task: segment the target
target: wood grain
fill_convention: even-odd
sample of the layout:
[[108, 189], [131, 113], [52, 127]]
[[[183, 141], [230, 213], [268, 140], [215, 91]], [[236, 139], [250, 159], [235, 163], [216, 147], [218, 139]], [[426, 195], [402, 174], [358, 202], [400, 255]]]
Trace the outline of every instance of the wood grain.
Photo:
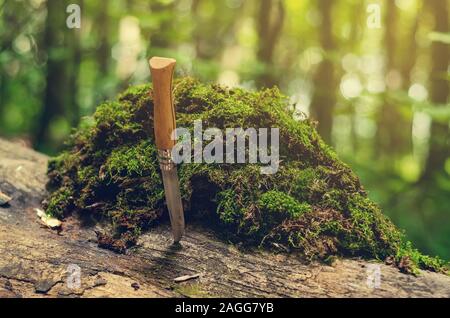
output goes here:
[[[418, 277], [403, 274], [393, 267], [380, 263], [381, 279], [379, 288], [372, 288], [367, 283], [369, 262], [361, 260], [339, 260], [332, 266], [302, 263], [296, 255], [276, 254], [263, 251], [243, 251], [220, 240], [207, 229], [192, 224], [188, 225], [182, 249], [173, 248], [169, 224], [162, 225], [144, 234], [138, 242], [138, 246], [123, 256], [97, 247], [95, 231], [101, 226], [84, 221], [75, 216], [64, 221], [62, 233], [53, 232], [39, 223], [34, 208], [38, 208], [45, 193], [44, 184], [46, 180], [46, 157], [23, 147], [0, 140], [0, 190], [13, 198], [9, 207], [0, 207], [0, 297], [208, 297], [212, 296], [233, 297], [443, 297], [450, 298], [450, 277], [441, 274], [424, 272]], [[81, 267], [81, 287], [76, 289], [69, 288], [67, 271], [70, 264]], [[200, 274], [199, 278], [180, 283], [173, 281], [179, 277]]]
[[152, 76], [153, 86], [154, 110], [155, 144], [156, 143], [158, 149], [170, 150], [174, 147], [175, 142], [172, 138], [172, 132], [176, 129], [175, 112], [173, 104], [173, 91], [172, 87], [174, 70], [177, 62], [173, 59], [154, 57], [149, 62]]

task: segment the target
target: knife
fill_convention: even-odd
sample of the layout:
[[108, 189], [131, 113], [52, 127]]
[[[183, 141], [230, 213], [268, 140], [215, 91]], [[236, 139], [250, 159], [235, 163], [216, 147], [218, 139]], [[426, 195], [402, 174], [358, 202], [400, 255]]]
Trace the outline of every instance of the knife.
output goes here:
[[170, 217], [174, 243], [179, 243], [184, 234], [185, 228], [184, 213], [182, 205], [179, 183], [177, 172], [177, 168], [171, 157], [171, 152], [175, 144], [175, 140], [172, 140], [172, 133], [176, 129], [175, 112], [173, 101], [172, 83], [176, 60], [168, 58], [154, 57], [149, 61], [153, 84], [154, 118], [154, 123], [155, 141], [158, 151], [158, 157], [163, 180], [166, 202]]

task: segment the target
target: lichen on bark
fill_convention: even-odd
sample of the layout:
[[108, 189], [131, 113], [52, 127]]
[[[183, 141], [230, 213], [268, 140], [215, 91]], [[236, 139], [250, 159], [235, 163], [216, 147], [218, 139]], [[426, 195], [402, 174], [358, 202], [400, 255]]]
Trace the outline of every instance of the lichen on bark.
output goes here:
[[[204, 84], [190, 78], [176, 80], [174, 93], [178, 127], [192, 128], [194, 120], [202, 120], [204, 129], [215, 127], [221, 129], [236, 127], [249, 128], [266, 128], [275, 127], [280, 129], [280, 165], [278, 173], [271, 175], [260, 174], [260, 164], [180, 164], [179, 172], [182, 197], [188, 222], [203, 222], [229, 241], [250, 246], [268, 247], [281, 246], [286, 250], [297, 251], [307, 260], [326, 259], [332, 256], [351, 256], [391, 261], [405, 271], [414, 273], [420, 268], [441, 271], [445, 265], [441, 260], [422, 255], [404, 240], [404, 236], [368, 197], [358, 178], [320, 138], [313, 124], [307, 119], [295, 119], [287, 100], [276, 88], [259, 91], [249, 91]], [[75, 211], [97, 219], [106, 218], [112, 222], [111, 233], [98, 233], [99, 245], [121, 252], [134, 245], [141, 232], [149, 229], [167, 216], [153, 133], [151, 85], [131, 87], [115, 101], [100, 105], [93, 116], [85, 119], [68, 142], [67, 150], [49, 162], [49, 181], [47, 187], [50, 194], [45, 203], [46, 212], [62, 219]]]

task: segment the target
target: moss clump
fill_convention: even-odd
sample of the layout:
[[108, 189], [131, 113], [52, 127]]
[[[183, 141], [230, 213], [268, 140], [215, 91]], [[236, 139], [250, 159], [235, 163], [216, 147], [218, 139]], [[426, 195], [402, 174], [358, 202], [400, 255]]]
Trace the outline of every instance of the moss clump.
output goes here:
[[260, 210], [262, 211], [263, 217], [267, 218], [270, 223], [278, 224], [279, 223], [286, 219], [296, 219], [300, 217], [303, 213], [311, 212], [311, 207], [309, 203], [305, 202], [301, 203], [291, 196], [279, 191], [269, 191], [263, 194], [262, 193], [259, 203]]
[[[221, 129], [237, 127], [248, 128], [262, 128], [275, 127], [280, 129], [280, 165], [278, 173], [271, 175], [262, 175], [258, 164], [235, 165], [231, 164], [184, 164], [179, 167], [181, 191], [188, 220], [202, 220], [232, 241], [257, 246], [283, 245], [288, 249], [298, 250], [308, 259], [326, 259], [338, 255], [358, 256], [383, 260], [390, 257], [399, 265], [401, 261], [408, 263], [408, 268], [443, 269], [442, 261], [422, 255], [404, 242], [403, 235], [368, 198], [357, 177], [319, 137], [312, 123], [307, 120], [295, 120], [285, 97], [276, 89], [251, 92], [240, 89], [228, 89], [215, 85], [206, 85], [188, 78], [177, 81], [174, 92], [178, 126], [192, 129], [194, 120], [202, 120], [204, 129], [214, 127]], [[153, 141], [151, 86], [144, 85], [131, 88], [119, 97], [117, 101], [100, 105], [93, 117], [86, 119], [69, 141], [68, 150], [50, 162], [48, 188], [51, 194], [47, 201], [47, 212], [55, 216], [63, 217], [75, 210], [88, 216], [105, 217], [112, 221], [112, 232], [98, 234], [100, 245], [122, 252], [134, 244], [141, 231], [150, 228], [163, 217], [165, 208], [163, 187], [157, 162], [157, 154]]]
[[46, 203], [47, 207], [47, 210], [51, 216], [60, 216], [64, 214], [64, 212], [68, 210], [73, 204], [73, 196], [74, 192], [70, 185], [64, 186], [52, 193], [50, 200]]

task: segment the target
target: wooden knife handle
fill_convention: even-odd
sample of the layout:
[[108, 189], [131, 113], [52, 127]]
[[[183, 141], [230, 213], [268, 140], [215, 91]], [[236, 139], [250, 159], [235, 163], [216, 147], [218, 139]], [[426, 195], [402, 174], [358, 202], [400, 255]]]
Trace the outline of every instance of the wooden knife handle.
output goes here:
[[176, 128], [175, 111], [173, 103], [173, 92], [172, 90], [173, 76], [176, 64], [176, 60], [168, 58], [154, 57], [149, 61], [153, 84], [154, 117], [155, 142], [158, 149], [171, 150], [174, 146], [176, 141], [172, 140], [172, 133]]

